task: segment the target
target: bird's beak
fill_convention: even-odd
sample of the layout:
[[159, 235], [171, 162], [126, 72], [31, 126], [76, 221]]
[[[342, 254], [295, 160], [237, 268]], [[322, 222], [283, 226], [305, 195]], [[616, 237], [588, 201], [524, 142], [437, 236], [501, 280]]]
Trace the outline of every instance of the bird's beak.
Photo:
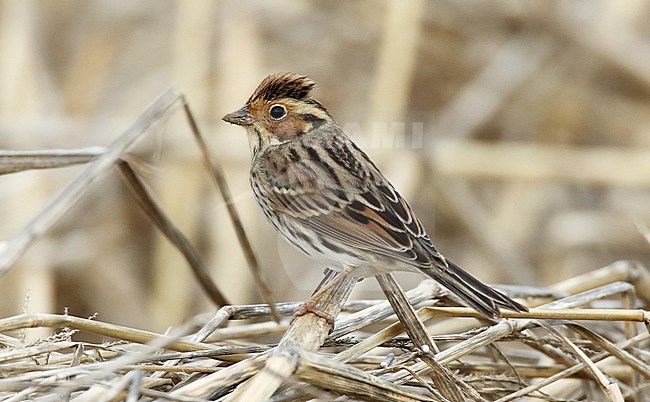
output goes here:
[[249, 125], [253, 124], [253, 119], [246, 105], [238, 110], [228, 114], [221, 119], [229, 123], [242, 126]]

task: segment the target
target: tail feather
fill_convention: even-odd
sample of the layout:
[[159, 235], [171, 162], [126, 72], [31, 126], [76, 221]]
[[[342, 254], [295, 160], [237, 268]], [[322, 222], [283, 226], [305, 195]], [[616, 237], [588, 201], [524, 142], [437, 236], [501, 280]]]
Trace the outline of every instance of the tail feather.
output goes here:
[[496, 318], [501, 316], [500, 308], [516, 311], [528, 311], [527, 307], [511, 299], [502, 293], [483, 283], [449, 260], [446, 260], [449, 268], [435, 268], [422, 270], [426, 275], [437, 281], [460, 298], [470, 306], [486, 316], [490, 318]]

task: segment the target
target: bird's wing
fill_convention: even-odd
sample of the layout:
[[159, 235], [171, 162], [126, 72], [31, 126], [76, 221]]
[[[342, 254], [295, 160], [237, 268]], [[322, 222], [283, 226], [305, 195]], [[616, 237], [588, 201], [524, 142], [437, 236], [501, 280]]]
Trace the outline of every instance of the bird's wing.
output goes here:
[[361, 250], [393, 258], [415, 266], [427, 267], [431, 265], [431, 258], [422, 248], [417, 246], [417, 239], [391, 207], [383, 203], [374, 203], [379, 200], [376, 195], [371, 192], [355, 194], [350, 197], [326, 190], [317, 194], [301, 195], [282, 194], [282, 204], [286, 206], [288, 219], [293, 219], [306, 228], [310, 229], [329, 243], [341, 245], [343, 249], [349, 248]]
[[[279, 167], [277, 172], [271, 172], [265, 200], [269, 206], [288, 220], [292, 220], [314, 232], [329, 244], [340, 244], [342, 249], [357, 249], [393, 258], [419, 268], [427, 268], [435, 264], [444, 264], [444, 258], [435, 249], [424, 228], [408, 204], [386, 180], [364, 154], [351, 157], [342, 157], [341, 161], [329, 157], [322, 152], [318, 154], [302, 149], [299, 156], [289, 163], [274, 161], [266, 166], [267, 171]], [[356, 148], [345, 152], [362, 152]]]

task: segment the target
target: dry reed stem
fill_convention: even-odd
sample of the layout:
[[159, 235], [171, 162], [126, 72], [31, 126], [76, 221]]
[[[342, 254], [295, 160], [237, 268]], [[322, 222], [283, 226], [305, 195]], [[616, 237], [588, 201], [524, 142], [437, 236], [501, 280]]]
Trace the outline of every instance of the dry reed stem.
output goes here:
[[431, 399], [416, 395], [399, 388], [389, 382], [381, 380], [374, 376], [350, 366], [307, 352], [300, 352], [300, 358], [297, 366], [296, 375], [301, 379], [318, 386], [342, 394], [367, 400], [376, 400], [402, 402], [413, 401], [426, 401]]
[[[565, 369], [565, 366], [558, 364], [546, 366], [526, 365], [519, 364], [509, 365], [505, 363], [484, 363], [478, 364], [456, 363], [449, 363], [450, 369], [458, 371], [461, 375], [487, 375], [502, 372], [506, 372], [513, 367], [521, 378], [545, 378], [557, 374]], [[634, 373], [630, 367], [622, 365], [610, 365], [599, 367], [601, 371], [607, 375], [627, 382], [631, 379]], [[574, 375], [566, 377], [570, 378], [584, 378], [584, 375]], [[199, 371], [200, 367], [195, 370]]]
[[404, 327], [414, 345], [423, 352], [422, 360], [431, 368], [431, 376], [436, 388], [442, 396], [453, 402], [461, 402], [469, 398], [473, 400], [483, 401], [482, 397], [476, 391], [454, 375], [451, 371], [432, 358], [433, 352], [440, 353], [438, 348], [406, 297], [402, 289], [391, 274], [383, 274], [376, 277], [376, 278], [401, 323]]
[[[604, 309], [567, 309], [549, 310], [538, 308], [534, 308], [526, 312], [517, 312], [506, 310], [502, 311], [502, 318], [508, 318], [556, 320], [580, 320], [613, 321], [638, 322], [645, 323], [650, 321], [650, 311], [638, 309], [634, 310]], [[473, 309], [464, 307], [424, 307], [432, 316], [453, 317], [482, 318], [483, 316]]]
[[[505, 397], [499, 399], [494, 402], [505, 402], [513, 400], [529, 394], [546, 386], [576, 373], [584, 369], [586, 365], [582, 362], [580, 362], [566, 369], [559, 373], [555, 374], [527, 387], [521, 389]], [[642, 334], [622, 342], [616, 346], [622, 348], [626, 348], [637, 343], [646, 341], [650, 338], [649, 334]], [[596, 363], [604, 359], [608, 356], [608, 353], [604, 352], [591, 357], [591, 361]]]
[[[330, 334], [328, 339], [336, 339], [350, 333], [387, 318], [394, 314], [394, 310], [388, 301], [384, 301], [374, 306], [366, 308], [337, 320], [334, 330]], [[425, 301], [438, 297], [441, 293], [441, 288], [434, 280], [424, 280], [419, 283], [417, 287], [406, 292], [406, 296], [410, 305], [416, 306]]]
[[211, 174], [211, 177], [219, 190], [224, 200], [232, 224], [235, 230], [236, 235], [256, 284], [263, 298], [267, 303], [276, 322], [280, 323], [280, 315], [275, 309], [275, 299], [271, 291], [266, 284], [256, 255], [253, 250], [250, 242], [241, 222], [239, 215], [232, 199], [232, 196], [224, 174], [220, 166], [214, 162], [213, 154], [209, 151], [187, 101], [183, 95], [183, 106], [186, 118], [199, 147], [206, 166]]
[[204, 291], [217, 306], [223, 306], [229, 303], [211, 277], [209, 272], [199, 254], [183, 234], [166, 215], [153, 196], [146, 188], [128, 161], [123, 158], [118, 161], [117, 165], [129, 188], [138, 205], [185, 258], [192, 272]]
[[575, 332], [587, 339], [591, 340], [594, 344], [599, 346], [606, 351], [620, 360], [620, 361], [639, 373], [646, 379], [650, 380], [650, 367], [635, 356], [620, 348], [610, 342], [604, 337], [597, 333], [581, 325], [573, 323], [564, 323]]
[[102, 147], [92, 147], [90, 148], [67, 150], [58, 150], [54, 149], [21, 151], [15, 150], [0, 150], [0, 175], [35, 169], [47, 169], [58, 168], [87, 163], [106, 152], [106, 149]]
[[199, 398], [226, 390], [248, 379], [259, 372], [264, 366], [269, 358], [269, 354], [262, 354], [245, 360], [243, 360], [218, 372], [211, 374], [171, 391], [169, 396], [176, 397], [184, 397]]
[[623, 402], [624, 399], [617, 384], [611, 382], [589, 358], [586, 354], [567, 337], [550, 325], [542, 321], [538, 321], [536, 322], [554, 336], [562, 341], [565, 345], [569, 346], [570, 349], [578, 359], [582, 363], [587, 367], [588, 371], [595, 379], [597, 383], [610, 402]]
[[156, 340], [162, 340], [168, 343], [164, 346], [168, 349], [178, 351], [194, 351], [212, 349], [217, 349], [208, 344], [193, 342], [158, 334], [153, 332], [135, 329], [113, 324], [67, 315], [45, 314], [28, 314], [0, 319], [0, 331], [5, 332], [28, 328], [45, 327], [64, 327], [76, 329], [129, 342], [144, 343], [150, 342]]
[[641, 263], [634, 261], [618, 261], [609, 265], [569, 279], [560, 283], [550, 286], [550, 288], [559, 292], [572, 294], [620, 281], [629, 283], [635, 285], [634, 289], [636, 295], [642, 298], [647, 302], [650, 302], [650, 270]]
[[74, 343], [76, 342], [66, 341], [32, 346], [20, 349], [8, 350], [0, 352], [0, 363], [5, 363], [26, 358], [54, 352], [61, 350], [68, 349], [78, 344]]
[[[309, 312], [296, 318], [283, 337], [277, 348], [271, 355], [265, 367], [261, 372], [235, 391], [227, 400], [235, 401], [239, 399], [249, 401], [259, 401], [267, 399], [281, 386], [285, 379], [295, 371], [299, 363], [294, 350], [316, 351], [324, 342], [332, 326], [326, 319], [313, 313]], [[326, 291], [316, 304], [315, 308], [330, 317], [336, 317], [356, 283], [356, 278], [345, 276], [341, 281]]]

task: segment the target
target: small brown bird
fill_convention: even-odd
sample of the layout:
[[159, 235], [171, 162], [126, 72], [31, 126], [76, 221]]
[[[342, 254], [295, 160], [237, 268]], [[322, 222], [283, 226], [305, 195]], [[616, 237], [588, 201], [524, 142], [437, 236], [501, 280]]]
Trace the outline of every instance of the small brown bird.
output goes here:
[[421, 272], [437, 281], [485, 316], [492, 318], [500, 316], [500, 308], [525, 312], [527, 308], [479, 281], [439, 253], [412, 209], [364, 152], [355, 145], [321, 104], [309, 95], [316, 83], [306, 76], [288, 73], [272, 75], [265, 78], [242, 108], [223, 117], [224, 121], [246, 128], [252, 155], [250, 182], [257, 201], [267, 219], [287, 241], [315, 260], [335, 270], [347, 272], [354, 277], [368, 277], [396, 271]]

